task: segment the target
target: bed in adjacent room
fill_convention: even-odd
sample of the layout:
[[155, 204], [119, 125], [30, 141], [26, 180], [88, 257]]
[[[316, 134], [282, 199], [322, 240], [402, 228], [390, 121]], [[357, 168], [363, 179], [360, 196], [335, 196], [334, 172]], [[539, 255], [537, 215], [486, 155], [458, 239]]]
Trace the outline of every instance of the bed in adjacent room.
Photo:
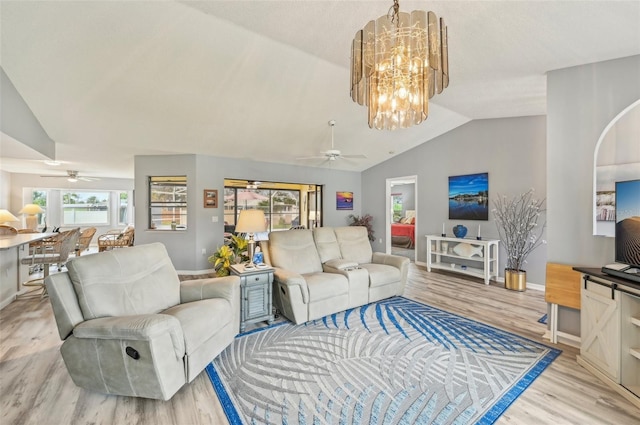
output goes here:
[[413, 248], [415, 245], [415, 210], [407, 210], [404, 217], [397, 223], [392, 223], [391, 227], [392, 245], [407, 248]]

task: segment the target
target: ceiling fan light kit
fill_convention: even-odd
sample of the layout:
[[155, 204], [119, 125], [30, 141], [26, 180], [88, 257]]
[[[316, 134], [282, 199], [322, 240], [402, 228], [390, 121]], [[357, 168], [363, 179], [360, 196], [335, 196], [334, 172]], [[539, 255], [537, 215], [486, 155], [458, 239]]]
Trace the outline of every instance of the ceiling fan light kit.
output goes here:
[[351, 66], [351, 96], [354, 102], [368, 107], [368, 123], [370, 128], [393, 130], [419, 124], [427, 119], [429, 99], [436, 93], [440, 94], [449, 84], [449, 80], [447, 28], [442, 17], [438, 20], [434, 12], [414, 11], [410, 13], [399, 12], [399, 0], [395, 0], [387, 14], [367, 23], [363, 29], [357, 32], [352, 43]]

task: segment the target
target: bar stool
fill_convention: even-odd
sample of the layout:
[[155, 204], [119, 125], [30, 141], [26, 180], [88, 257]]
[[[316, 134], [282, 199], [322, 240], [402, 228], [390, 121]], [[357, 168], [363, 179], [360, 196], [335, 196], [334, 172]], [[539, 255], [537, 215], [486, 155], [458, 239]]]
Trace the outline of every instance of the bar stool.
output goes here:
[[56, 264], [60, 267], [67, 261], [69, 254], [75, 250], [80, 232], [78, 228], [72, 230], [61, 232], [57, 235], [35, 246], [32, 254], [28, 257], [22, 259], [20, 264], [31, 265], [43, 264], [44, 268], [43, 277], [41, 278], [33, 279], [23, 283], [24, 287], [37, 287], [42, 288], [42, 297], [48, 296], [44, 283], [44, 279], [49, 276], [49, 268], [51, 264]]

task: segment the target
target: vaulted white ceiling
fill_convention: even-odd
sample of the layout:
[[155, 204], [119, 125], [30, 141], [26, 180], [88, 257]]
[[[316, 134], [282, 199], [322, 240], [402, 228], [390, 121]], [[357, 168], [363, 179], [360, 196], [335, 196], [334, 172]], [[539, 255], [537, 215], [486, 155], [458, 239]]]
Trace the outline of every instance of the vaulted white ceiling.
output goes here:
[[[401, 11], [432, 10], [448, 24], [451, 86], [432, 100], [429, 119], [418, 127], [390, 132], [368, 129], [365, 108], [352, 102], [349, 95], [350, 44], [354, 34], [370, 20], [386, 14], [392, 1], [48, 1], [0, 1], [0, 64], [50, 137], [56, 142], [56, 159], [66, 162], [58, 168], [79, 170], [81, 174], [108, 177], [133, 177], [133, 155], [192, 153], [361, 171], [474, 119], [546, 114], [546, 71], [640, 54], [640, 1], [400, 1]], [[15, 148], [0, 153], [0, 168], [11, 172], [56, 173], [54, 169]], [[368, 160], [336, 161], [322, 165], [319, 161], [296, 161], [296, 157], [313, 155], [330, 148], [330, 119], [336, 119], [335, 144], [345, 154], [366, 153]]]

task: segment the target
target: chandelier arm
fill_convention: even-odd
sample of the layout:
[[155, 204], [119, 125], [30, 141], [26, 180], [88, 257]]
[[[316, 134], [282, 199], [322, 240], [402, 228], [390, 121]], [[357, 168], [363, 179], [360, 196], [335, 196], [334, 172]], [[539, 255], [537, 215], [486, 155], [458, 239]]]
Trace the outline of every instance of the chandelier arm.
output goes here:
[[394, 0], [394, 3], [390, 8], [387, 15], [391, 22], [399, 25], [399, 0]]
[[331, 120], [330, 119], [329, 124], [331, 128], [331, 149], [333, 152], [334, 148], [334, 134], [335, 120]]

